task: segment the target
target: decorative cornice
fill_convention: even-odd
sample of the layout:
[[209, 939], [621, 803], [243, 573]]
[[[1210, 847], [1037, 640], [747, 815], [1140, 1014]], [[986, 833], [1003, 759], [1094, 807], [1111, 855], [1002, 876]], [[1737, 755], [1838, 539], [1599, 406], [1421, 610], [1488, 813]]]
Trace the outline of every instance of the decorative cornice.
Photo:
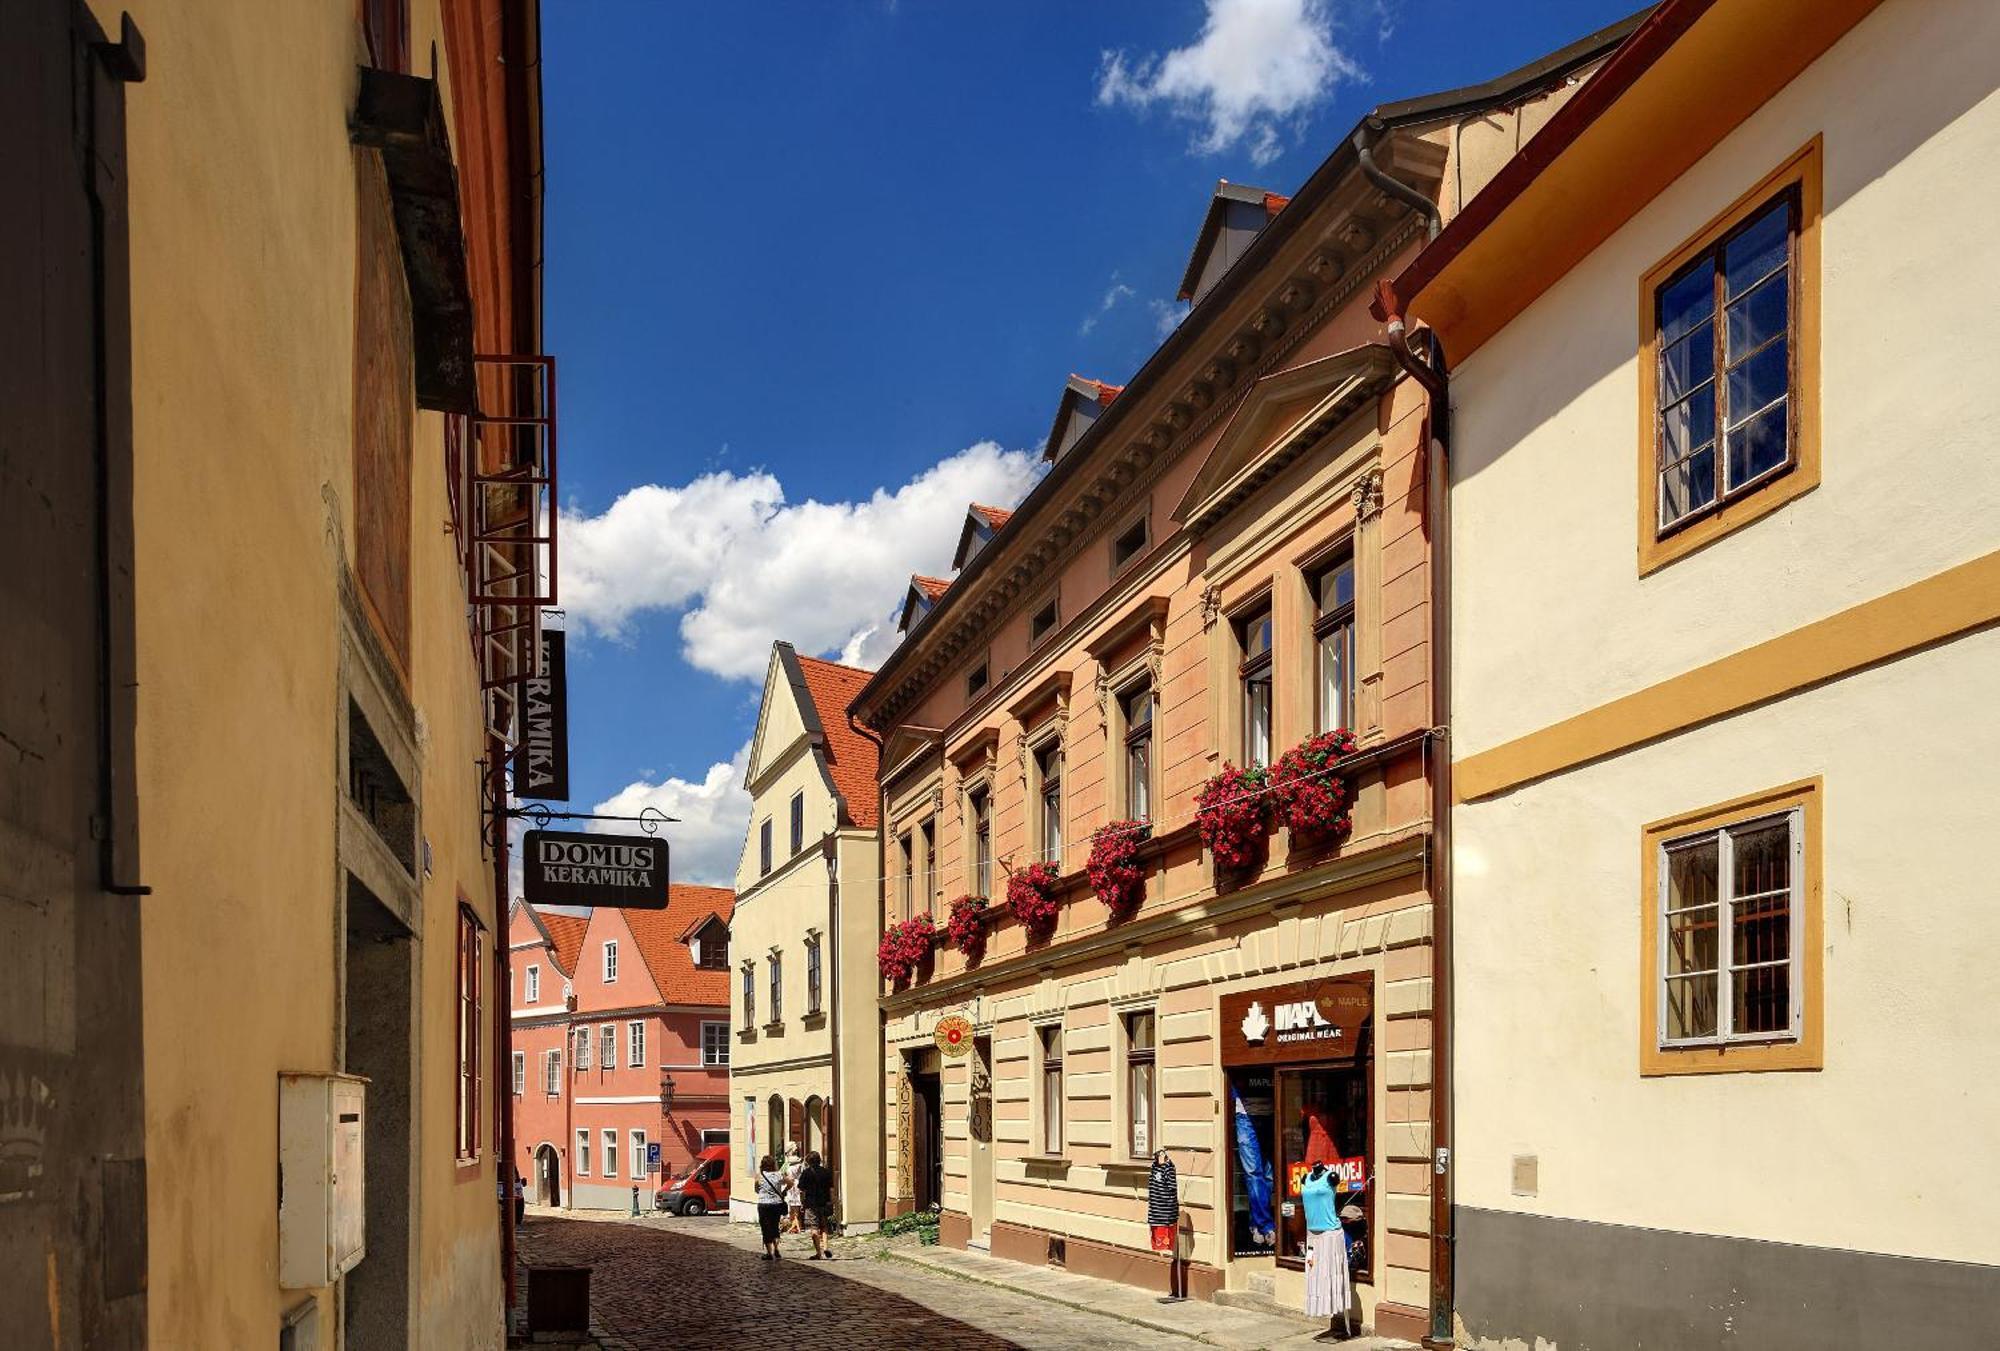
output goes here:
[[[1326, 318], [1353, 297], [1396, 251], [1417, 234], [1419, 219], [1410, 211], [1381, 230], [1356, 218], [1366, 208], [1395, 212], [1399, 207], [1377, 194], [1337, 216], [1294, 274], [1277, 284], [1241, 330], [1218, 341], [1220, 351], [1262, 355], [1260, 360], [1224, 366], [1211, 356], [1190, 359], [1180, 394], [1167, 400], [1150, 425], [1134, 429], [1121, 447], [1102, 461], [1096, 478], [1081, 484], [1067, 505], [1051, 503], [1052, 518], [1041, 539], [1013, 545], [1017, 556], [969, 602], [969, 607], [870, 712], [868, 722], [879, 729], [892, 725], [986, 628], [1027, 602], [1037, 577], [1057, 568], [1088, 541], [1090, 527], [1154, 481], [1222, 416], [1232, 410], [1252, 383], [1279, 368]], [[1342, 257], [1363, 253], [1353, 267], [1342, 267]]]

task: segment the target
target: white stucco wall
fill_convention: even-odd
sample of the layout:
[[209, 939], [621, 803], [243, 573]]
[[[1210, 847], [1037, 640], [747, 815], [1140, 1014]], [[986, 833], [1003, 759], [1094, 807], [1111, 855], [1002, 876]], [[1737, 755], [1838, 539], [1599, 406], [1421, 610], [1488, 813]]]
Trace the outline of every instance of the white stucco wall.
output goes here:
[[[1991, 396], [2000, 344], [1989, 301], [2000, 292], [2000, 254], [1990, 239], [2000, 183], [1982, 167], [2000, 163], [2000, 96], [1993, 92], [1993, 53], [2000, 50], [2000, 7], [1981, 0], [1889, 0], [1454, 372], [1454, 752], [1466, 757], [2000, 547], [2000, 412]], [[1822, 484], [1776, 513], [1642, 579], [1636, 569], [1639, 278], [1815, 134], [1824, 134], [1825, 214], [1822, 235]]]
[[[2000, 902], [1978, 843], [2000, 840], [2000, 797], [1992, 785], [2000, 738], [1991, 698], [2000, 685], [2000, 631], [1989, 630], [1457, 812], [1457, 1199], [1462, 1204], [1654, 1227], [1983, 1262], [2000, 1261], [1990, 1177], [2000, 1162], [2000, 1031], [1993, 1022], [1992, 954], [2000, 951]], [[1823, 775], [1824, 1070], [1642, 1078], [1638, 1072], [1641, 826], [1678, 812]], [[1510, 1156], [1539, 1155], [1539, 1196], [1510, 1195]]]

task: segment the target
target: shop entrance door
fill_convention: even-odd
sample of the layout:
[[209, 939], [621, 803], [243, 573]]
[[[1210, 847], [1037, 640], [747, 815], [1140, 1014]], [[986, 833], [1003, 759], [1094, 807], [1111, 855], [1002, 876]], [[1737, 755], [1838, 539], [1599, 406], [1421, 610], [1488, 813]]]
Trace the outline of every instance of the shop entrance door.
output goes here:
[[992, 1222], [994, 1179], [991, 1066], [992, 1046], [990, 1037], [981, 1036], [974, 1039], [971, 1057], [968, 1117], [969, 1150], [969, 1213], [970, 1245], [982, 1248], [989, 1248]]
[[914, 1200], [918, 1212], [926, 1211], [941, 1203], [942, 1147], [940, 1122], [941, 1086], [939, 1073], [929, 1072], [912, 1075]]

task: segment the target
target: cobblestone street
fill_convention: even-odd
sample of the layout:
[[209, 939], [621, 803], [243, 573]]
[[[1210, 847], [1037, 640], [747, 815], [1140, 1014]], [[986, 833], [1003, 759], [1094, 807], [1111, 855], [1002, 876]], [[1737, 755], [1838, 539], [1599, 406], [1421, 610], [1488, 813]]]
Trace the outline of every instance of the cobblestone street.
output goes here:
[[1076, 1348], [1110, 1351], [1203, 1343], [1105, 1314], [942, 1273], [901, 1261], [878, 1239], [842, 1239], [835, 1261], [813, 1262], [805, 1239], [787, 1235], [781, 1262], [760, 1260], [754, 1227], [711, 1218], [582, 1219], [546, 1212], [530, 1215], [518, 1242], [523, 1264], [572, 1263], [592, 1266], [592, 1320], [609, 1351], [651, 1351], [655, 1348], [791, 1348], [804, 1342], [842, 1347]]

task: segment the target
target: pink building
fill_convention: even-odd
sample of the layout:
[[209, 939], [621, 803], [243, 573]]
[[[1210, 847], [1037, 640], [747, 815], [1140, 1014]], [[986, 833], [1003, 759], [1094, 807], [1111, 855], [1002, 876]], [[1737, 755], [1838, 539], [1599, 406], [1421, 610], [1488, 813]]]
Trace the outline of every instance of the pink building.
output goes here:
[[665, 911], [594, 910], [586, 917], [551, 914], [517, 903], [510, 931], [514, 1049], [512, 1089], [516, 1165], [530, 1181], [530, 1196], [541, 1204], [626, 1209], [635, 1186], [647, 1208], [660, 1174], [648, 1170], [648, 1145], [660, 1145], [660, 1169], [682, 1172], [704, 1145], [727, 1142], [728, 1028], [727, 952], [733, 894], [725, 888], [675, 885]]

